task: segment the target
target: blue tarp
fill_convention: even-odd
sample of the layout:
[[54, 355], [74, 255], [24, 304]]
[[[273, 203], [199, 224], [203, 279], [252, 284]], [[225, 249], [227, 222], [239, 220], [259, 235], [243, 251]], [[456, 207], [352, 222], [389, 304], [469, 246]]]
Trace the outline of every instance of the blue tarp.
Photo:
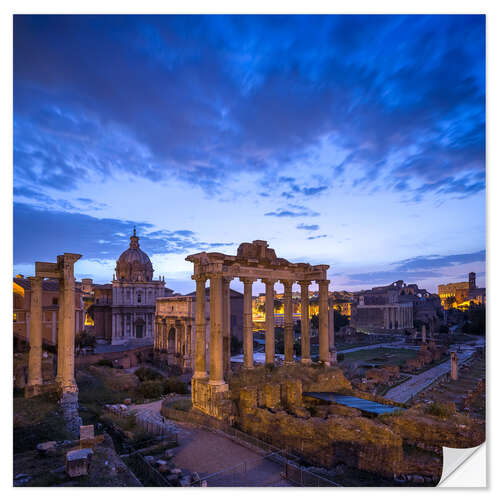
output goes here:
[[367, 400], [352, 396], [329, 392], [305, 392], [304, 395], [326, 401], [332, 402], [350, 407], [356, 408], [363, 411], [375, 414], [390, 414], [397, 410], [402, 410], [402, 408], [379, 403], [373, 401]]

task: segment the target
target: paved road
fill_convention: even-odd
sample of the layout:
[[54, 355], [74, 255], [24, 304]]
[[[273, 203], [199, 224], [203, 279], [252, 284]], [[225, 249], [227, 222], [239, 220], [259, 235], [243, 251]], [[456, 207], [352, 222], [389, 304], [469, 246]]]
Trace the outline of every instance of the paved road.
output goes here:
[[[450, 361], [446, 361], [420, 374], [411, 376], [411, 379], [390, 390], [385, 394], [385, 398], [402, 403], [406, 402], [415, 394], [422, 390], [433, 380], [443, 375], [451, 370], [451, 365]], [[459, 364], [461, 364], [473, 354], [475, 350], [475, 347], [464, 345], [462, 347], [462, 352], [457, 352], [459, 347], [453, 344], [450, 348], [450, 351], [456, 351], [457, 353]], [[485, 345], [483, 341], [481, 345]]]

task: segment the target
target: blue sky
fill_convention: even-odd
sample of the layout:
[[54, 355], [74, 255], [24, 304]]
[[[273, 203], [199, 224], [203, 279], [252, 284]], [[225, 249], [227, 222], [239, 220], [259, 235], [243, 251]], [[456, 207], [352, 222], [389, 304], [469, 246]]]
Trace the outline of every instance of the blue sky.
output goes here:
[[191, 266], [184, 257], [202, 250], [234, 253], [241, 242], [264, 238], [284, 259], [330, 264], [331, 289], [359, 289], [403, 279], [435, 291], [437, 283], [464, 280], [469, 270], [477, 271], [479, 284], [485, 284], [485, 16], [14, 16], [14, 273], [32, 274], [34, 260], [52, 260], [64, 250], [84, 254], [76, 266], [77, 277], [92, 277], [99, 282], [110, 282], [117, 256], [128, 246], [129, 235], [136, 224], [142, 248], [150, 255], [156, 274], [166, 276], [167, 286], [181, 292], [192, 291]]

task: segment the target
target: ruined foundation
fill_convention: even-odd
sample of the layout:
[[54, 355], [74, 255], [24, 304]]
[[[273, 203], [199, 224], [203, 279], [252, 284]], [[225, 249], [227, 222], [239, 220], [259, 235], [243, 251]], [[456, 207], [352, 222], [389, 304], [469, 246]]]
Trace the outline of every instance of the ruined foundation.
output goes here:
[[79, 437], [80, 427], [82, 424], [82, 420], [79, 416], [78, 409], [78, 392], [64, 392], [60, 398], [59, 402], [67, 428], [70, 433], [76, 437]]

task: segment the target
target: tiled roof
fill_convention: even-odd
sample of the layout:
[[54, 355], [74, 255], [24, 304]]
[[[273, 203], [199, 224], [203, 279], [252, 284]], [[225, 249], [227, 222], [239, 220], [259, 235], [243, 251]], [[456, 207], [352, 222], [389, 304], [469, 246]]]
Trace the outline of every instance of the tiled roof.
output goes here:
[[[42, 287], [43, 291], [47, 291], [58, 292], [59, 290], [59, 280], [53, 279], [44, 279], [42, 282]], [[30, 280], [27, 278], [14, 278], [13, 281], [25, 290], [31, 290], [30, 284]], [[81, 292], [80, 288], [75, 287], [75, 292]]]

